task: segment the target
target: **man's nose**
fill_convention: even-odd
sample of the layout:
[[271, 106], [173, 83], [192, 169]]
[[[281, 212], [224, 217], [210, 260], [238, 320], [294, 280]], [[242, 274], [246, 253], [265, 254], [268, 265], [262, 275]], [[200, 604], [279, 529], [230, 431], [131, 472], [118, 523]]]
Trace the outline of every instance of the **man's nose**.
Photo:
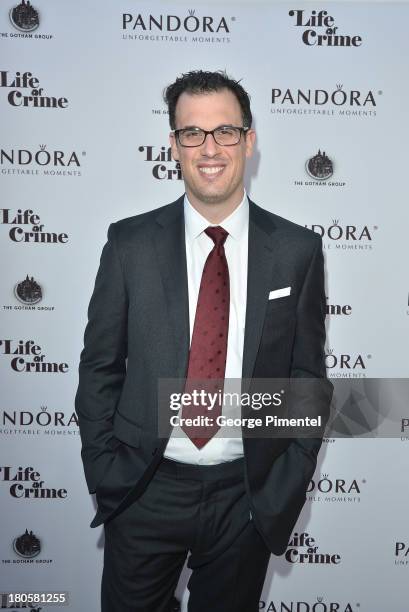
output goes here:
[[202, 153], [205, 155], [209, 156], [213, 156], [217, 154], [220, 150], [220, 147], [216, 142], [214, 138], [213, 134], [209, 133], [210, 134], [206, 134], [205, 140], [202, 146]]

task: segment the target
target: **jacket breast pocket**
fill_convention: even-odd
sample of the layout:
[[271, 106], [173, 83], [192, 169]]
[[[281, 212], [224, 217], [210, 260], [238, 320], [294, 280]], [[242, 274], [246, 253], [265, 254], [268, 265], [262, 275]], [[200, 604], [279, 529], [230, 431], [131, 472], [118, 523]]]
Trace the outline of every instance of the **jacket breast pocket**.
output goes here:
[[296, 296], [291, 295], [269, 300], [266, 308], [262, 334], [261, 341], [261, 346], [268, 347], [269, 351], [273, 346], [275, 351], [279, 345], [281, 354], [287, 346], [289, 349], [292, 345], [294, 332], [296, 321], [296, 307], [297, 301]]
[[283, 309], [287, 308], [290, 312], [295, 308], [297, 301], [297, 297], [294, 293], [289, 295], [268, 300], [267, 308], [267, 312], [272, 311], [276, 309]]

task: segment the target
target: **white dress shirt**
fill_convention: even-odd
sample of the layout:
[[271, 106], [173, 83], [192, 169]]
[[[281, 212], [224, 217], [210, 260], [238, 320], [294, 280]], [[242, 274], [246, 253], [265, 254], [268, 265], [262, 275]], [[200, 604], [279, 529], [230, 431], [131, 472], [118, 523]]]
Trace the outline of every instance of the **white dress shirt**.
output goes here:
[[[243, 199], [233, 213], [219, 224], [211, 224], [191, 205], [186, 195], [184, 201], [185, 236], [188, 283], [190, 334], [190, 342], [192, 337], [197, 302], [204, 264], [214, 245], [213, 241], [203, 230], [212, 225], [219, 225], [229, 233], [224, 246], [229, 270], [230, 284], [230, 298], [229, 321], [225, 379], [241, 379], [247, 294], [248, 240], [249, 218], [249, 206], [246, 192]], [[220, 431], [199, 450], [179, 427], [175, 427], [164, 452], [166, 458], [186, 463], [195, 464], [211, 465], [233, 460], [243, 456], [243, 445], [241, 437], [222, 438]]]

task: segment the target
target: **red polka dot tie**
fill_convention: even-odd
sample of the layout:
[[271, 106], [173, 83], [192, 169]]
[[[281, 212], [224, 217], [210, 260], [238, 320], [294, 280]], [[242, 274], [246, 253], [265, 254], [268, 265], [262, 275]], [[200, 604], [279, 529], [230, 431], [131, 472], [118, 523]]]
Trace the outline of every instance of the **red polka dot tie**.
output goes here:
[[[228, 234], [221, 226], [206, 228], [205, 233], [214, 241], [214, 246], [205, 263], [202, 275], [197, 304], [189, 357], [188, 369], [185, 392], [190, 393], [195, 389], [209, 393], [223, 392], [223, 385], [226, 363], [229, 316], [230, 293], [229, 272], [224, 247]], [[208, 402], [183, 407], [182, 417], [195, 419], [196, 424], [191, 426], [183, 425], [182, 429], [199, 450], [216, 434], [220, 427], [216, 422], [216, 418], [221, 415], [222, 409], [221, 401], [217, 401], [212, 409], [208, 410]], [[200, 382], [200, 389], [197, 388], [196, 382]], [[203, 417], [208, 417], [206, 422]]]

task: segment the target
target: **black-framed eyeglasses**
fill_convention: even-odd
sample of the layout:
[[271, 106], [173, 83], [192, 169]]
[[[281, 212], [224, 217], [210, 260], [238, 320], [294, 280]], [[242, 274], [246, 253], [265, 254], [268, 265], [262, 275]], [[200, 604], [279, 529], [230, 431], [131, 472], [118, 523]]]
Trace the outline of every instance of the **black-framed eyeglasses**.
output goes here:
[[223, 146], [232, 146], [238, 144], [243, 133], [245, 134], [249, 129], [249, 127], [219, 126], [213, 130], [207, 131], [197, 127], [186, 128], [174, 130], [174, 133], [181, 146], [186, 147], [195, 147], [203, 145], [208, 134], [211, 134], [217, 144]]

